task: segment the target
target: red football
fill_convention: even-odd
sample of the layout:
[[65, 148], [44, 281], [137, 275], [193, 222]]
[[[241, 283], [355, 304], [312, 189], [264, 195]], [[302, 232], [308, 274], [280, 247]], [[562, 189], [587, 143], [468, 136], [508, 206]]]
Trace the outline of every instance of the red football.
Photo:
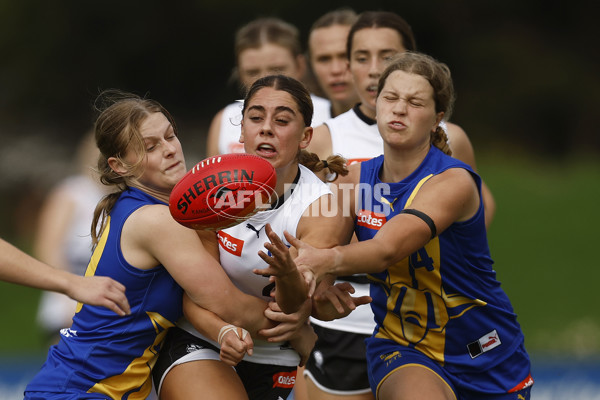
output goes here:
[[170, 212], [174, 219], [184, 226], [194, 229], [217, 230], [238, 224], [260, 210], [269, 208], [271, 204], [276, 181], [276, 172], [269, 162], [255, 155], [239, 153], [210, 157], [196, 164], [177, 184], [171, 192], [169, 203]]

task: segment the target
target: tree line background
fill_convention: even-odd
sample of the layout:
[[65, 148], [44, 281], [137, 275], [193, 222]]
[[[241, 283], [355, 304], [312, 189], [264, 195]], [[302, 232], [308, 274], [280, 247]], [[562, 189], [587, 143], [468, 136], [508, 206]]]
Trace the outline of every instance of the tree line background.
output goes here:
[[597, 154], [600, 149], [597, 107], [600, 103], [600, 54], [597, 42], [600, 36], [592, 1], [503, 0], [345, 1], [258, 0], [254, 1], [179, 0], [23, 1], [0, 0], [0, 234], [6, 238], [27, 239], [36, 216], [35, 211], [49, 187], [69, 170], [74, 149], [81, 135], [94, 124], [93, 101], [101, 89], [118, 88], [158, 99], [175, 116], [189, 165], [204, 157], [204, 144], [210, 118], [222, 107], [240, 96], [237, 86], [229, 80], [234, 65], [233, 42], [236, 29], [256, 17], [277, 16], [298, 26], [305, 44], [312, 22], [327, 11], [344, 6], [359, 12], [367, 10], [392, 10], [405, 18], [413, 27], [419, 50], [430, 54], [451, 66], [458, 98], [452, 120], [466, 129], [481, 161], [489, 153], [509, 159], [517, 153], [531, 157], [550, 157], [558, 162], [585, 154]]

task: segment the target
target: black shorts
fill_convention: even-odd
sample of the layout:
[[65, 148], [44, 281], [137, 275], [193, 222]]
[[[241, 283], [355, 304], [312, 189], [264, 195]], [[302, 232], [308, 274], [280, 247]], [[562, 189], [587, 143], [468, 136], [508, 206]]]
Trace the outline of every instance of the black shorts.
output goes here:
[[371, 392], [367, 371], [365, 339], [371, 336], [329, 329], [313, 324], [313, 327], [318, 339], [306, 365], [304, 374], [309, 376], [321, 390], [333, 394], [357, 394]]
[[[280, 398], [286, 399], [292, 390], [295, 383], [297, 367], [293, 367], [254, 363], [242, 361], [234, 368], [243, 383], [250, 400], [276, 400]], [[170, 328], [164, 341], [152, 373], [155, 386], [158, 390], [164, 376], [176, 361], [187, 355], [198, 351], [207, 352], [207, 359], [214, 359], [219, 360], [219, 349], [208, 342], [197, 337], [178, 327]]]

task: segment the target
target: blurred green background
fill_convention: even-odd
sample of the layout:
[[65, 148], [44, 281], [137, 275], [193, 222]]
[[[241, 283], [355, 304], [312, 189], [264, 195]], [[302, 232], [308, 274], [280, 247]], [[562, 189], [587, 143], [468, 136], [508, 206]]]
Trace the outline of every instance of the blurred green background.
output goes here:
[[[499, 278], [512, 301], [526, 335], [526, 345], [531, 352], [584, 359], [600, 358], [600, 314], [596, 297], [600, 274], [595, 248], [598, 236], [600, 181], [598, 113], [600, 86], [599, 28], [590, 1], [458, 0], [341, 2], [288, 0], [230, 1], [157, 0], [84, 2], [71, 0], [17, 2], [0, 0], [0, 236], [29, 252], [38, 209], [49, 188], [67, 172], [77, 141], [93, 122], [91, 106], [99, 90], [114, 87], [147, 95], [162, 102], [176, 118], [189, 166], [203, 157], [205, 137], [210, 119], [219, 109], [240, 96], [235, 85], [227, 82], [233, 66], [233, 35], [239, 26], [258, 16], [278, 16], [298, 26], [305, 41], [312, 22], [325, 12], [344, 5], [357, 10], [390, 10], [402, 15], [413, 27], [419, 49], [447, 63], [453, 71], [458, 99], [452, 120], [465, 128], [475, 146], [479, 170], [496, 197], [498, 210], [488, 235]], [[5, 306], [0, 341], [0, 358], [12, 354], [44, 354], [47, 346], [33, 320], [40, 292], [0, 282], [0, 300]]]

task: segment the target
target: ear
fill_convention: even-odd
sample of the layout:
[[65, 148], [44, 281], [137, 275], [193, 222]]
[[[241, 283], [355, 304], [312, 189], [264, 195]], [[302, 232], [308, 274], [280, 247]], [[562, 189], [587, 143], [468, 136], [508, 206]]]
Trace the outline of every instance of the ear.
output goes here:
[[443, 120], [444, 112], [440, 112], [436, 114], [436, 118], [434, 126], [432, 128], [432, 132], [435, 132], [441, 121]]
[[109, 157], [107, 161], [110, 168], [115, 172], [120, 175], [126, 175], [129, 171], [123, 163], [123, 162], [118, 159], [114, 157]]
[[313, 128], [311, 127], [306, 127], [303, 132], [301, 138], [299, 145], [299, 148], [302, 150], [307, 148], [310, 143], [312, 139], [313, 133]]
[[244, 124], [242, 119], [240, 128], [241, 126], [240, 136], [238, 141], [243, 144], [244, 142]]

